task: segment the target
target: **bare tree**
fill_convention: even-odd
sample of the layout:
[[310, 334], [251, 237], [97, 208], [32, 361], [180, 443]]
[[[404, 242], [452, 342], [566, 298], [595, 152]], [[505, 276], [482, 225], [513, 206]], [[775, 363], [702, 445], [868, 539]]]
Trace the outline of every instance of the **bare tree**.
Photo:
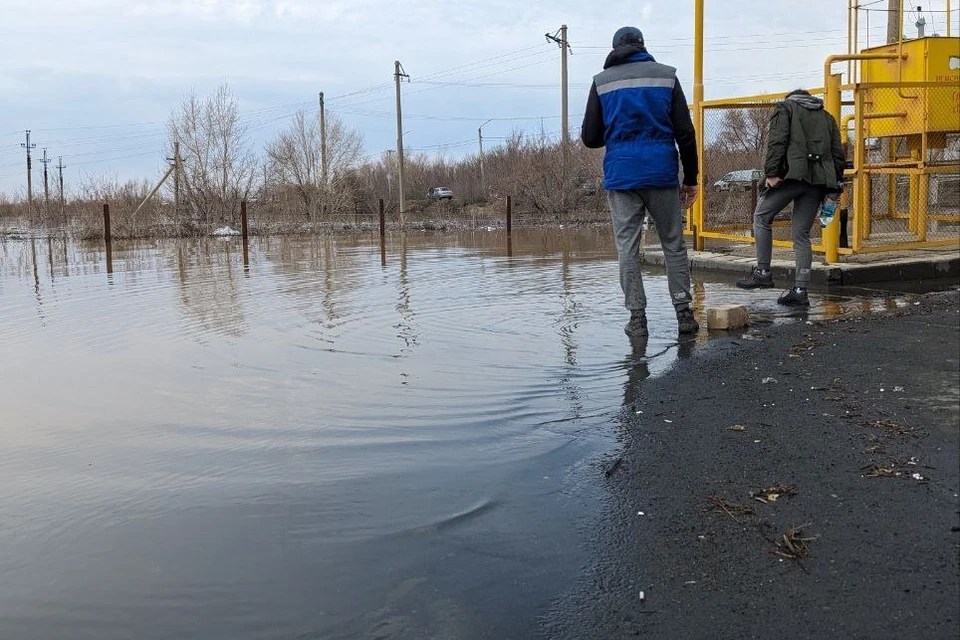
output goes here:
[[168, 124], [170, 143], [168, 152], [172, 155], [174, 142], [179, 142], [183, 160], [180, 187], [181, 199], [196, 223], [236, 221], [240, 201], [248, 197], [253, 185], [256, 162], [246, 137], [246, 128], [241, 122], [237, 102], [226, 84], [219, 87], [214, 94], [203, 99], [192, 93], [172, 112]]
[[362, 136], [354, 130], [348, 129], [336, 115], [327, 116], [327, 162], [328, 184], [321, 184], [321, 138], [318, 124], [315, 118], [301, 110], [294, 115], [288, 128], [267, 146], [267, 154], [270, 160], [276, 185], [283, 191], [292, 190], [303, 213], [309, 217], [324, 209], [339, 211], [352, 204], [353, 198], [349, 191], [348, 171], [359, 162], [363, 147]]
[[772, 112], [771, 107], [735, 109], [725, 110], [723, 116], [717, 138], [717, 145], [720, 150], [728, 154], [740, 157], [752, 163], [750, 168], [757, 168], [763, 165], [764, 157], [769, 130], [769, 119]]

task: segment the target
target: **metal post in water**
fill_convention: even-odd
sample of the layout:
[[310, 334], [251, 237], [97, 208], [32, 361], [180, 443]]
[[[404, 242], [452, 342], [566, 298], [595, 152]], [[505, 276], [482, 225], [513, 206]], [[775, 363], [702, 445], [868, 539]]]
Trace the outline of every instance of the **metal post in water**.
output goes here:
[[385, 236], [385, 208], [384, 201], [381, 197], [379, 200], [379, 232], [381, 239], [381, 245]]
[[509, 194], [506, 197], [506, 226], [508, 238], [511, 234], [512, 230], [512, 198]]
[[112, 263], [112, 245], [111, 228], [109, 204], [104, 202], [103, 207], [104, 233], [105, 250], [106, 254], [107, 272], [109, 274], [113, 272]]
[[381, 197], [379, 200], [379, 228], [380, 240], [381, 262], [382, 267], [386, 265], [385, 231], [385, 212], [384, 201]]
[[240, 204], [241, 226], [242, 245], [243, 257], [243, 262], [245, 270], [249, 270], [248, 239], [248, 228], [247, 207], [247, 203], [244, 199]]

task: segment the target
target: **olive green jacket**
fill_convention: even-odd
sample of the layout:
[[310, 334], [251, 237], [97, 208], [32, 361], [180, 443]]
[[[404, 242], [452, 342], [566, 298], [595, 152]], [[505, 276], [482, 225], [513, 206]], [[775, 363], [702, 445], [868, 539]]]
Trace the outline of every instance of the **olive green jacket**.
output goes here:
[[776, 107], [771, 117], [765, 165], [765, 176], [803, 181], [816, 186], [822, 186], [829, 192], [840, 191], [845, 163], [845, 158], [839, 128], [834, 118], [823, 109], [823, 101], [804, 91], [795, 91]]

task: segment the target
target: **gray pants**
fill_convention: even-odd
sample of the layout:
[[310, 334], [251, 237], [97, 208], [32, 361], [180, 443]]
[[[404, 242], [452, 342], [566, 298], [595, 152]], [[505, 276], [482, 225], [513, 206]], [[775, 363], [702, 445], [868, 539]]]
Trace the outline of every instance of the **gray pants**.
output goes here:
[[804, 182], [791, 180], [783, 183], [778, 187], [766, 189], [760, 196], [755, 213], [754, 229], [758, 268], [766, 270], [770, 269], [772, 250], [772, 223], [775, 217], [792, 201], [794, 205], [792, 217], [792, 237], [796, 266], [795, 286], [806, 288], [809, 282], [812, 262], [810, 231], [826, 191], [821, 187]]
[[683, 235], [678, 187], [607, 192], [618, 254], [621, 286], [624, 294], [625, 307], [630, 310], [642, 310], [646, 308], [646, 298], [642, 280], [640, 250], [640, 239], [643, 223], [647, 213], [653, 218], [665, 258], [669, 290], [674, 307], [679, 311], [688, 308], [691, 299], [689, 262]]

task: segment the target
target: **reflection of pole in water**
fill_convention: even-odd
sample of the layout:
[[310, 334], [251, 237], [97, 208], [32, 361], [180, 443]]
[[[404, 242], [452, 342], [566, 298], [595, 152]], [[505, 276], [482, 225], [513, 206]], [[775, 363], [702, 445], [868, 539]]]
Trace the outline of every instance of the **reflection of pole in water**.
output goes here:
[[322, 248], [322, 253], [324, 273], [324, 291], [322, 304], [325, 313], [329, 322], [336, 318], [334, 276], [334, 266], [332, 258], [333, 254], [333, 241], [328, 235], [324, 239], [324, 244]]
[[54, 279], [54, 262], [53, 253], [52, 238], [49, 234], [47, 237], [48, 253], [49, 275], [52, 282]]
[[65, 232], [62, 242], [63, 255], [64, 273], [64, 277], [68, 277], [69, 275], [68, 243], [67, 237]]
[[577, 362], [576, 356], [577, 348], [573, 338], [574, 330], [577, 325], [577, 318], [579, 305], [573, 296], [570, 269], [570, 252], [565, 246], [562, 252], [561, 275], [563, 292], [562, 299], [562, 308], [560, 330], [561, 343], [564, 349], [565, 361], [569, 366], [576, 366]]
[[40, 292], [40, 283], [37, 259], [36, 254], [36, 242], [35, 238], [31, 237], [31, 244], [32, 262], [34, 278], [34, 288], [37, 305], [37, 312], [42, 325], [45, 323], [42, 298]]
[[38, 266], [36, 254], [36, 239], [31, 236], [31, 252], [34, 281], [35, 295], [40, 303], [40, 284], [38, 270]]
[[413, 325], [415, 315], [411, 308], [410, 293], [410, 285], [407, 267], [407, 238], [406, 233], [401, 233], [401, 246], [400, 267], [398, 285], [398, 300], [396, 309], [400, 315], [400, 321], [397, 327], [399, 331], [398, 336], [403, 341], [405, 346], [401, 351], [408, 352], [420, 342]]

